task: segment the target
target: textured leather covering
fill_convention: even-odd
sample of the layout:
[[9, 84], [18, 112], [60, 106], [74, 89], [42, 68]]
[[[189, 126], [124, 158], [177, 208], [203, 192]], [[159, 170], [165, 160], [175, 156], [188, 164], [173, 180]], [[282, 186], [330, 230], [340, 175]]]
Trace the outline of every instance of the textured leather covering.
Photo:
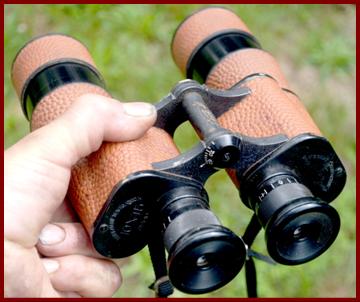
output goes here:
[[[311, 133], [317, 135], [321, 135], [320, 131], [299, 99], [293, 94], [282, 89], [290, 87], [279, 66], [273, 57], [265, 51], [258, 49], [243, 49], [231, 53], [225, 57], [216, 65], [212, 69], [207, 77], [206, 84], [211, 87], [219, 89], [228, 89], [249, 75], [257, 73], [264, 73], [271, 76], [276, 80], [266, 77], [256, 77], [246, 81], [245, 85], [251, 89], [251, 94], [218, 118], [220, 125], [235, 132], [254, 137], [262, 137], [285, 133], [290, 138], [303, 133]], [[239, 29], [248, 31], [246, 27], [237, 16], [235, 21], [235, 15], [227, 10], [210, 8], [190, 16], [179, 28], [174, 39], [173, 51], [174, 59], [178, 66], [183, 72], [192, 51], [206, 38], [223, 28], [233, 26]], [[228, 171], [229, 175], [237, 186], [239, 185], [234, 172]], [[227, 20], [232, 20], [230, 26]]]
[[[262, 137], [280, 134], [284, 134], [291, 137], [304, 133], [312, 133], [318, 135], [321, 133], [302, 104], [293, 94], [282, 90], [276, 81], [266, 77], [252, 79], [245, 84], [251, 89], [251, 94], [244, 99], [218, 118], [220, 125], [235, 132], [254, 137]], [[223, 81], [221, 88], [225, 89], [230, 87], [238, 81], [219, 75]], [[210, 87], [212, 83], [207, 83]]]
[[244, 49], [233, 52], [228, 55], [221, 60], [221, 63], [213, 67], [208, 76], [206, 82], [209, 86], [220, 89], [224, 89], [224, 87], [230, 87], [251, 74], [262, 73], [269, 75], [277, 81], [280, 87], [289, 89], [289, 85], [276, 60], [272, 55], [260, 49], [248, 48], [249, 49]]
[[90, 233], [94, 221], [114, 186], [121, 180], [131, 173], [152, 168], [151, 163], [169, 159], [178, 155], [179, 152], [173, 142], [172, 138], [163, 130], [158, 128], [152, 127], [143, 137], [135, 141], [123, 143], [104, 143], [98, 151], [92, 154], [78, 163], [73, 169], [69, 192], [69, 196], [84, 225]]
[[[139, 140], [123, 143], [104, 143], [98, 151], [81, 160], [73, 167], [68, 196], [87, 230], [91, 232], [94, 221], [115, 185], [131, 173], [142, 170], [152, 169], [151, 163], [168, 159], [177, 156], [179, 152], [171, 137], [163, 130], [153, 127]], [[13, 65], [13, 82], [19, 96], [23, 86], [29, 76], [43, 64], [65, 58], [74, 58], [88, 62], [95, 66], [86, 48], [79, 42], [69, 37], [60, 35], [49, 35], [34, 40], [22, 49]], [[43, 98], [33, 112], [30, 129], [34, 130], [45, 125], [63, 113], [78, 96], [88, 93], [94, 93], [109, 97], [108, 92], [97, 86], [86, 83], [72, 83], [57, 88]]]
[[75, 59], [83, 61], [95, 67], [96, 67], [94, 62], [86, 47], [78, 41], [68, 36], [55, 34], [49, 34], [30, 41], [19, 52], [12, 66], [12, 78], [13, 84], [18, 96], [20, 96], [24, 85], [33, 72], [43, 65], [49, 62], [64, 59]]
[[74, 83], [65, 85], [59, 87], [43, 97], [36, 107], [32, 115], [31, 122], [31, 130], [36, 130], [36, 129], [45, 125], [66, 111], [66, 110], [72, 103], [76, 98], [84, 94], [89, 93], [93, 93], [108, 97], [110, 96], [104, 89], [98, 86], [87, 83]]

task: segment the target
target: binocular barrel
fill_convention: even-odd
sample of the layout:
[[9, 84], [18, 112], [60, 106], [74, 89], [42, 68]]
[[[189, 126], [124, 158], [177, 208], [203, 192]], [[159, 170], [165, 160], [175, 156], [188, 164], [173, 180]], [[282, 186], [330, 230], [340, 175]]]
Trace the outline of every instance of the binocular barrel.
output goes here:
[[[184, 20], [176, 30], [171, 47], [174, 60], [186, 77], [197, 81], [182, 81], [157, 105], [158, 121], [143, 137], [135, 141], [119, 143], [103, 143], [100, 149], [79, 162], [73, 167], [68, 194], [73, 206], [92, 239], [95, 248], [102, 255], [114, 258], [130, 256], [148, 244], [152, 258], [156, 258], [150, 242], [168, 251], [168, 274], [173, 285], [182, 291], [196, 294], [214, 290], [226, 284], [236, 276], [245, 262], [248, 248], [243, 240], [221, 224], [219, 220], [210, 210], [207, 194], [203, 187], [206, 179], [220, 168], [226, 168], [231, 179], [239, 190], [242, 202], [254, 212], [260, 225], [264, 228], [268, 252], [273, 259], [282, 264], [294, 265], [310, 261], [328, 249], [339, 233], [340, 221], [338, 213], [329, 204], [341, 191], [345, 183], [346, 173], [334, 150], [325, 139], [299, 99], [292, 91], [276, 60], [261, 48], [259, 43], [239, 17], [229, 10], [217, 7], [211, 7], [196, 12]], [[88, 51], [80, 42], [66, 35], [50, 34], [29, 41], [18, 53], [12, 66], [12, 79], [24, 113], [31, 125], [31, 130], [35, 130], [47, 124], [66, 111], [76, 98], [89, 93], [111, 97]], [[185, 154], [180, 153], [173, 140], [173, 131], [185, 120], [190, 120], [203, 142]], [[151, 237], [158, 230], [162, 238]], [[155, 272], [159, 281], [162, 273]]]
[[[102, 79], [87, 49], [79, 41], [64, 35], [55, 34], [42, 36], [26, 44], [18, 54], [13, 64], [12, 73], [12, 78], [15, 89], [21, 100], [23, 111], [31, 123], [31, 129], [34, 130], [45, 125], [63, 113], [77, 97], [89, 93], [110, 97], [109, 93], [105, 89]], [[158, 128], [152, 127], [145, 136], [135, 142], [117, 143], [104, 143], [99, 150], [88, 157], [73, 168], [69, 192], [69, 196], [76, 211], [87, 230], [91, 235], [94, 222], [115, 185], [133, 172], [152, 169], [151, 163], [168, 159], [178, 156], [179, 152], [172, 139], [166, 132]], [[51, 83], [45, 78], [52, 78]]]
[[174, 36], [171, 48], [174, 60], [179, 68], [188, 78], [192, 78], [201, 82], [205, 82], [208, 86], [220, 89], [228, 89], [246, 80], [246, 85], [254, 92], [243, 101], [238, 103], [233, 109], [226, 112], [218, 118], [220, 125], [229, 130], [253, 137], [262, 137], [274, 135], [281, 133], [291, 137], [304, 133], [311, 133], [320, 136], [320, 131], [298, 98], [289, 89], [289, 85], [275, 59], [268, 53], [261, 49], [260, 45], [242, 21], [232, 11], [222, 8], [209, 7], [193, 14], [185, 20], [178, 28]]
[[[284, 133], [289, 139], [305, 133], [321, 136], [320, 131], [297, 96], [292, 91], [276, 60], [267, 52], [262, 49], [259, 43], [239, 17], [227, 8], [209, 7], [194, 13], [180, 24], [174, 36], [171, 47], [174, 60], [186, 78], [194, 79], [210, 87], [220, 89], [229, 89], [238, 85], [244, 85], [252, 90], [250, 95], [217, 118], [223, 128], [252, 137], [268, 137]], [[250, 180], [250, 172], [240, 176], [234, 170], [228, 169], [228, 174], [239, 189], [243, 202], [254, 210], [266, 232], [268, 252], [274, 260], [284, 264], [300, 264], [315, 258], [327, 249], [335, 239], [339, 230], [340, 221], [337, 212], [326, 203], [315, 198], [299, 177], [292, 172], [292, 167], [273, 167], [253, 184]]]
[[[120, 143], [103, 143], [99, 150], [86, 158], [73, 167], [68, 194], [73, 206], [92, 239], [94, 246], [98, 252], [107, 257], [120, 258], [134, 254], [147, 244], [150, 236], [148, 216], [152, 206], [148, 204], [139, 197], [131, 197], [123, 203], [123, 212], [118, 211], [116, 200], [117, 186], [136, 172], [153, 170], [152, 163], [161, 162], [178, 156], [179, 152], [170, 135], [164, 130], [153, 126], [143, 137], [135, 141]], [[65, 35], [51, 34], [33, 39], [21, 49], [14, 61], [12, 71], [13, 84], [20, 99], [24, 113], [31, 123], [31, 131], [43, 126], [63, 113], [77, 97], [89, 93], [110, 97], [109, 93], [105, 90], [103, 81], [87, 49], [78, 41]], [[169, 254], [169, 275], [174, 286], [186, 292], [197, 293], [206, 292], [220, 287], [235, 277], [243, 265], [246, 253], [243, 241], [228, 229], [222, 226], [214, 214], [207, 208], [198, 209], [186, 205], [200, 200], [195, 196], [185, 194], [182, 198], [177, 197], [170, 205], [162, 209], [164, 218], [173, 220], [164, 230], [164, 242]], [[112, 215], [108, 220], [113, 224], [99, 225], [98, 220], [104, 216], [102, 212], [107, 205], [111, 206]], [[132, 190], [132, 195], [142, 190], [137, 184]], [[204, 258], [204, 253], [213, 255], [211, 260]], [[141, 184], [143, 189], [149, 184]], [[155, 189], [149, 188], [151, 194]], [[201, 264], [197, 258], [203, 259]], [[171, 207], [177, 210], [170, 211]], [[164, 183], [163, 190], [167, 187]], [[124, 201], [124, 197], [118, 198]]]

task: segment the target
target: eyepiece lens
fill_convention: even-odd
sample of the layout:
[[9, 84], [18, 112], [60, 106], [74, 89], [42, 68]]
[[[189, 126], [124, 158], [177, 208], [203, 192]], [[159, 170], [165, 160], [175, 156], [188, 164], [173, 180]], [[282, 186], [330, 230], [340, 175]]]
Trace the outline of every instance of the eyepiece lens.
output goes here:
[[317, 257], [328, 249], [335, 239], [339, 231], [340, 225], [340, 219], [335, 209], [325, 203], [317, 203], [308, 201], [297, 206], [292, 205], [293, 209], [284, 209], [274, 220], [270, 222], [266, 229], [268, 251], [273, 259], [282, 264], [293, 265], [305, 263]]
[[209, 292], [219, 288], [231, 281], [238, 273], [241, 269], [245, 261], [246, 253], [246, 249], [243, 241], [229, 230], [224, 227], [217, 225], [214, 225], [196, 230], [184, 235], [174, 247], [169, 256], [169, 277], [175, 287], [184, 292], [192, 294], [200, 294]]
[[293, 237], [295, 240], [300, 242], [301, 241], [305, 240], [309, 237], [311, 236], [311, 225], [309, 224], [303, 224], [296, 228], [295, 229], [293, 233]]
[[210, 267], [210, 264], [208, 260], [208, 255], [203, 255], [199, 257], [196, 261], [196, 266], [202, 269], [206, 269]]
[[232, 280], [238, 273], [241, 269], [245, 261], [246, 255], [246, 246], [242, 239], [230, 230], [223, 226], [217, 218], [210, 210], [202, 192], [198, 188], [188, 187], [179, 187], [172, 190], [163, 195], [159, 202], [163, 205], [161, 210], [164, 228], [164, 235], [163, 233], [164, 244], [169, 256], [168, 261], [169, 278], [173, 286], [186, 293], [195, 294], [200, 294], [209, 292], [219, 288]]
[[248, 183], [249, 198], [248, 200], [250, 205], [254, 210], [259, 220], [260, 224], [264, 227], [267, 244], [268, 253], [274, 260], [282, 264], [291, 265], [301, 264], [309, 261], [317, 257], [327, 250], [336, 238], [340, 227], [340, 219], [337, 211], [327, 203], [314, 196], [312, 192], [300, 181], [298, 176], [288, 171], [286, 173], [277, 171], [271, 170], [271, 174], [262, 174], [257, 178], [255, 177], [249, 178], [252, 182]]

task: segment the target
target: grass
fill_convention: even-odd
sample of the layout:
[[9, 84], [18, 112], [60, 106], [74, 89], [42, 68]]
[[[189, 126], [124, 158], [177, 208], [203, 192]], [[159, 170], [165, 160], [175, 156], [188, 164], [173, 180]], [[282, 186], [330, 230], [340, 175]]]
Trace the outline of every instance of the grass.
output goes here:
[[[275, 55], [294, 89], [300, 96], [325, 136], [330, 140], [347, 168], [348, 178], [346, 188], [333, 204], [342, 217], [342, 227], [337, 240], [325, 254], [310, 263], [293, 267], [279, 265], [271, 266], [257, 261], [259, 295], [269, 297], [322, 297], [355, 296], [355, 199], [356, 193], [355, 168], [356, 164], [355, 149], [356, 144], [355, 121], [355, 7], [350, 5], [226, 5], [237, 12], [267, 50]], [[33, 36], [47, 32], [60, 32], [71, 35], [81, 40], [90, 50], [107, 83], [108, 88], [114, 96], [122, 100], [146, 100], [154, 103], [166, 95], [176, 82], [184, 78], [172, 61], [169, 46], [173, 32], [182, 19], [202, 5], [5, 5], [5, 68], [4, 72], [5, 82], [4, 121], [5, 147], [12, 145], [28, 132], [28, 124], [22, 114], [9, 78], [12, 59], [20, 47]], [[215, 212], [226, 225], [241, 235], [252, 213], [239, 200], [237, 191], [224, 172], [219, 172], [206, 185]], [[152, 271], [146, 249], [133, 256], [122, 269], [124, 282], [116, 297], [137, 297], [152, 296], [152, 292], [146, 288], [152, 281]], [[210, 297], [246, 297], [243, 271], [235, 280], [220, 290], [204, 295]], [[175, 139], [181, 150], [187, 150], [198, 140], [189, 125], [183, 125], [176, 131]], [[263, 231], [255, 242], [254, 249], [265, 252]], [[182, 293], [176, 292], [175, 296], [182, 297]]]

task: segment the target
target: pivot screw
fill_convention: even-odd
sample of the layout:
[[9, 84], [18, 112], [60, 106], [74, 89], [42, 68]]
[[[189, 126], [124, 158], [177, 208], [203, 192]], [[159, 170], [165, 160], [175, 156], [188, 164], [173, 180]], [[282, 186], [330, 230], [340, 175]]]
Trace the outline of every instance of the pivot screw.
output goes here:
[[227, 163], [228, 162], [231, 160], [231, 156], [230, 152], [226, 152], [223, 156], [223, 162]]
[[108, 225], [106, 224], [102, 224], [101, 226], [100, 224], [99, 230], [101, 233], [105, 233], [108, 229]]

